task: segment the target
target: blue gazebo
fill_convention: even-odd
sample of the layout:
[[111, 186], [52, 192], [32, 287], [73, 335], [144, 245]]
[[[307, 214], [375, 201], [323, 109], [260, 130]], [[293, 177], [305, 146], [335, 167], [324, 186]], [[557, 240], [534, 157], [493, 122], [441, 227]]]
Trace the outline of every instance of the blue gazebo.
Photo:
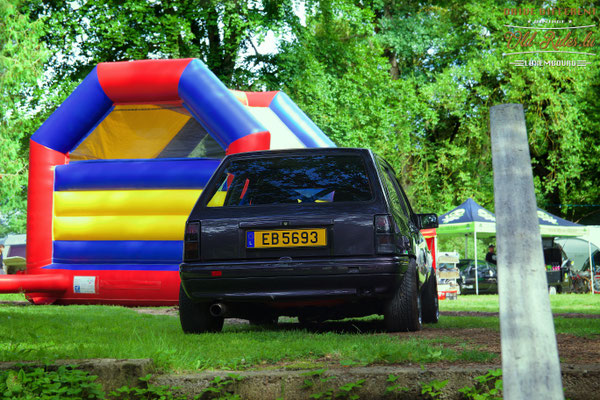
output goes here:
[[[437, 229], [437, 236], [465, 236], [465, 258], [468, 258], [467, 248], [469, 236], [473, 235], [475, 264], [477, 268], [477, 238], [496, 237], [496, 219], [494, 214], [480, 205], [471, 198], [469, 198], [464, 202], [452, 210], [438, 217], [439, 226]], [[554, 215], [542, 209], [538, 208], [537, 213], [540, 229], [541, 237], [586, 237], [588, 243], [586, 226], [574, 223]]]

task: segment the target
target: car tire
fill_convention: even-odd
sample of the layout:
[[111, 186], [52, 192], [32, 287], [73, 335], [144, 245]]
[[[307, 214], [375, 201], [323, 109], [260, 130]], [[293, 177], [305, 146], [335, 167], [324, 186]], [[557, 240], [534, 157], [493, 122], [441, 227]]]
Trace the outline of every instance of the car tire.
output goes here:
[[432, 270], [431, 276], [423, 287], [421, 295], [422, 311], [422, 319], [424, 323], [437, 323], [439, 319], [439, 302], [437, 290], [437, 280], [434, 272]]
[[404, 276], [401, 284], [394, 294], [392, 298], [385, 303], [384, 308], [384, 323], [385, 327], [388, 332], [408, 331], [417, 331], [422, 328], [421, 299], [418, 292], [416, 269], [414, 260], [411, 260], [409, 267]]
[[184, 291], [182, 286], [180, 286], [179, 301], [179, 314], [182, 330], [186, 333], [197, 334], [211, 332], [220, 332], [222, 329], [224, 321], [224, 317], [214, 317], [209, 313], [209, 303], [196, 303], [191, 300]]

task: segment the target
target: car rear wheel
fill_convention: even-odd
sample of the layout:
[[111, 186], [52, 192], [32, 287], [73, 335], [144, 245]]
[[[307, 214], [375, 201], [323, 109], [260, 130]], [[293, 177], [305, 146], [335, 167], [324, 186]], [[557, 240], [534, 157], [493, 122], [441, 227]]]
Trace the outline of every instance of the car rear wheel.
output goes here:
[[421, 297], [419, 297], [415, 264], [412, 260], [400, 286], [392, 298], [386, 302], [384, 309], [384, 324], [388, 332], [407, 331], [416, 331], [420, 330], [422, 326], [421, 303]]
[[421, 298], [422, 302], [422, 318], [424, 323], [437, 323], [439, 319], [439, 303], [437, 289], [437, 280], [434, 272], [433, 271], [430, 277], [424, 286], [422, 290]]
[[184, 332], [195, 334], [210, 332], [220, 332], [222, 329], [224, 321], [224, 317], [214, 317], [209, 313], [209, 303], [195, 303], [191, 301], [181, 286], [180, 285], [179, 302], [179, 313], [181, 326]]

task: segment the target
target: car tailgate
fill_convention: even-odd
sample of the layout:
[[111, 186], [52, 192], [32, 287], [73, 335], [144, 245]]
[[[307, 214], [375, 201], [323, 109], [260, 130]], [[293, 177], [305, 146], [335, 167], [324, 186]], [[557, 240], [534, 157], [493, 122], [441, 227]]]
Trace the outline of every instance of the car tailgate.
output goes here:
[[265, 217], [252, 217], [217, 219], [205, 219], [201, 221], [201, 261], [237, 259], [277, 259], [283, 257], [309, 257], [374, 255], [374, 212], [346, 212], [314, 214], [305, 216], [296, 216], [284, 215]]

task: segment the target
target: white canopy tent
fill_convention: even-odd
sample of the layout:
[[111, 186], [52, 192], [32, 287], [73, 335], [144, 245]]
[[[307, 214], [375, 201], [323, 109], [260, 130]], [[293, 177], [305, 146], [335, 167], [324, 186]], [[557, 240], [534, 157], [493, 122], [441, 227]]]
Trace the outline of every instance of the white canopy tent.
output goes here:
[[[465, 258], [468, 258], [467, 248], [469, 236], [473, 236], [475, 266], [477, 271], [477, 238], [496, 237], [496, 220], [495, 215], [478, 204], [473, 199], [469, 198], [456, 208], [438, 217], [439, 226], [437, 229], [437, 236], [465, 236]], [[591, 259], [591, 238], [586, 226], [580, 225], [556, 216], [538, 208], [537, 213], [542, 237], [560, 237], [581, 238], [587, 241], [588, 245], [588, 257], [590, 260], [590, 269], [592, 264]], [[597, 232], [599, 242], [600, 240], [600, 228]], [[591, 270], [592, 280], [593, 285], [593, 273]]]

